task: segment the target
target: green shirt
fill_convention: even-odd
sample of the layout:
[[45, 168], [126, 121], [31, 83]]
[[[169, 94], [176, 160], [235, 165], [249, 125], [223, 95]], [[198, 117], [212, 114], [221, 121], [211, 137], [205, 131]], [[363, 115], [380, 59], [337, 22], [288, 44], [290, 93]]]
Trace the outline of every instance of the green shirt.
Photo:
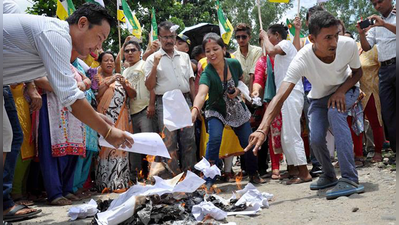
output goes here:
[[[209, 63], [204, 70], [201, 75], [200, 79], [199, 84], [206, 84], [209, 88], [209, 98], [205, 104], [205, 110], [214, 110], [220, 113], [224, 116], [226, 115], [226, 104], [223, 98], [224, 91], [222, 82], [214, 67]], [[226, 58], [226, 62], [228, 66], [236, 87], [237, 87], [239, 79], [243, 76], [243, 71], [241, 66], [238, 60], [229, 58]]]

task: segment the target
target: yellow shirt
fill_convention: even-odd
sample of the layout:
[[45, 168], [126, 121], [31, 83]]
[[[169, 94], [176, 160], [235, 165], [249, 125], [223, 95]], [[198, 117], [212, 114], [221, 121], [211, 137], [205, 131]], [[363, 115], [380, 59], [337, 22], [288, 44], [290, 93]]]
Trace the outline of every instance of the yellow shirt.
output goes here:
[[248, 48], [248, 53], [246, 57], [241, 53], [240, 49], [233, 53], [236, 57], [236, 58], [240, 63], [243, 70], [243, 81], [249, 88], [250, 82], [250, 78], [249, 74], [254, 74], [255, 70], [256, 63], [258, 60], [262, 55], [262, 50], [261, 48], [257, 46], [249, 45]]
[[136, 96], [134, 99], [130, 99], [130, 112], [132, 115], [142, 111], [144, 109], [149, 105], [150, 97], [150, 93], [145, 85], [145, 80], [144, 67], [145, 61], [141, 60], [137, 62], [137, 63], [130, 67], [126, 68], [123, 72], [122, 76], [126, 78], [132, 85], [132, 86], [136, 91]]

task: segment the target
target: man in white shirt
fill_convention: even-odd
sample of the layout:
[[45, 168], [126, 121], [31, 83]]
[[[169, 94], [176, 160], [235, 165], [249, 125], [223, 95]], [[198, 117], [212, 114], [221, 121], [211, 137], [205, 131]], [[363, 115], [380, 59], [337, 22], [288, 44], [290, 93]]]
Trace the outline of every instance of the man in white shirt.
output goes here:
[[34, 80], [40, 77], [47, 76], [53, 89], [63, 105], [69, 108], [74, 116], [95, 130], [100, 134], [106, 138], [108, 142], [117, 147], [126, 145], [130, 146], [133, 140], [122, 131], [113, 127], [107, 123], [103, 116], [95, 112], [94, 110], [86, 100], [83, 92], [79, 90], [70, 67], [71, 59], [75, 58], [79, 55], [86, 55], [98, 48], [100, 48], [104, 40], [108, 37], [111, 25], [115, 24], [114, 20], [103, 7], [92, 3], [86, 3], [79, 8], [65, 21], [47, 17], [23, 14], [3, 14], [3, 85], [7, 85]]
[[364, 51], [368, 51], [373, 48], [374, 45], [377, 45], [378, 55], [378, 59], [381, 64], [379, 72], [379, 95], [381, 103], [381, 110], [385, 128], [386, 128], [386, 136], [390, 142], [391, 149], [396, 152], [396, 74], [396, 12], [394, 12], [394, 5], [392, 4], [392, 0], [371, 0], [374, 7], [382, 16], [373, 15], [368, 18], [374, 20], [375, 23], [368, 32], [366, 37], [365, 30], [360, 28], [359, 24], [357, 24], [357, 28], [359, 35], [362, 48]]
[[[316, 181], [311, 184], [310, 189], [315, 190], [336, 186], [331, 190], [327, 192], [327, 199], [333, 199], [338, 197], [364, 192], [364, 187], [359, 184], [357, 171], [355, 167], [353, 145], [350, 130], [347, 122], [348, 110], [353, 106], [359, 95], [358, 82], [362, 75], [357, 46], [353, 39], [341, 36], [338, 38], [339, 31], [338, 27], [339, 21], [332, 15], [325, 11], [318, 11], [311, 16], [309, 26], [309, 38], [312, 43], [303, 47], [295, 57], [289, 67], [286, 75], [276, 95], [271, 102], [259, 127], [250, 137], [250, 143], [245, 150], [249, 150], [253, 145], [256, 153], [265, 140], [270, 124], [274, 118], [279, 113], [284, 102], [294, 88], [296, 83], [304, 76], [312, 83], [312, 89], [309, 94], [310, 104], [309, 114], [310, 118], [310, 142], [317, 159], [321, 163], [324, 174]], [[326, 135], [329, 124], [333, 129], [342, 178], [338, 180], [326, 145]]]
[[[177, 89], [181, 90], [190, 108], [194, 99], [194, 76], [189, 55], [186, 53], [175, 50], [176, 32], [170, 28], [174, 25], [168, 21], [164, 21], [158, 25], [159, 39], [161, 44], [161, 48], [147, 58], [144, 68], [146, 79], [145, 85], [150, 91], [154, 90], [156, 97], [156, 114], [158, 118], [158, 126], [164, 135], [163, 139], [168, 150], [171, 156], [171, 160], [163, 159], [169, 174], [165, 174], [164, 177], [171, 177], [189, 169], [193, 169], [194, 164], [197, 162], [196, 157], [196, 148], [194, 132], [194, 127], [189, 127], [173, 131], [170, 131], [164, 127], [163, 118], [163, 108], [162, 97], [164, 93]], [[162, 160], [157, 157], [156, 162]], [[181, 169], [179, 165], [179, 157], [180, 161]]]

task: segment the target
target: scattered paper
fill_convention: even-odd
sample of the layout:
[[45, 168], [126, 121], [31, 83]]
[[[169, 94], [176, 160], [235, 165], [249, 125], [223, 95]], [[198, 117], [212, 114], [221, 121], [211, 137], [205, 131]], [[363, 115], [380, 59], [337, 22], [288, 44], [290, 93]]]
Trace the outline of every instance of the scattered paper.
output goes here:
[[172, 32], [175, 32], [179, 27], [179, 25], [175, 25], [171, 26], [170, 30], [169, 28], [170, 32], [174, 33]]
[[221, 175], [221, 171], [220, 170], [216, 165], [210, 166], [210, 164], [204, 157], [201, 161], [196, 164], [195, 164], [194, 168], [200, 171], [204, 174], [205, 177], [213, 179], [216, 175]]
[[197, 205], [194, 205], [192, 208], [192, 213], [196, 220], [198, 221], [202, 221], [207, 214], [217, 220], [222, 220], [226, 218], [227, 217], [227, 213], [224, 211], [216, 207], [213, 203], [204, 201]]
[[[170, 158], [169, 152], [168, 151], [162, 139], [159, 135], [158, 133], [150, 132], [145, 132], [141, 133], [133, 134], [126, 132], [129, 136], [133, 138], [134, 142], [134, 143], [131, 148], [125, 147], [127, 148], [118, 148], [118, 150], [121, 150], [143, 154], [157, 156], [161, 156], [166, 158]], [[100, 146], [108, 147], [111, 148], [115, 148], [110, 144], [102, 137], [101, 138], [100, 136], [99, 141]]]
[[117, 224], [122, 222], [126, 220], [131, 217], [134, 213], [135, 202], [137, 196], [161, 195], [166, 193], [170, 193], [185, 192], [190, 193], [198, 189], [205, 181], [194, 173], [188, 170], [186, 176], [184, 180], [178, 183], [184, 173], [180, 174], [171, 179], [165, 180], [157, 176], [154, 176], [155, 181], [155, 185], [135, 185], [131, 187], [124, 193], [120, 194], [117, 198], [112, 201], [107, 211], [97, 214], [97, 222], [102, 225], [111, 224]]
[[177, 89], [175, 90], [169, 91], [164, 94], [162, 98], [163, 104], [163, 121], [165, 126], [169, 131], [173, 131], [179, 129], [191, 126], [193, 126], [192, 121], [191, 112], [189, 107], [181, 91]]
[[260, 97], [254, 97], [252, 100], [252, 104], [256, 106], [261, 107], [262, 105], [262, 101]]
[[241, 94], [243, 94], [245, 98], [249, 101], [251, 101], [251, 99], [248, 87], [249, 86], [245, 85], [245, 83], [241, 81], [239, 81], [238, 84], [237, 88], [241, 91]]
[[258, 204], [261, 207], [269, 208], [269, 204], [268, 202], [273, 196], [273, 194], [268, 193], [264, 192], [262, 193], [258, 191], [256, 187], [253, 184], [249, 183], [244, 187], [244, 189], [236, 191], [236, 194], [233, 193], [233, 195], [230, 199], [237, 199], [238, 197], [238, 201], [234, 204], [237, 206], [241, 204], [245, 204], [248, 206], [254, 206]]
[[70, 208], [68, 212], [68, 216], [72, 219], [70, 220], [75, 220], [79, 218], [84, 218], [93, 216], [98, 212], [97, 205], [96, 200], [95, 202], [92, 198], [89, 203], [76, 206]]

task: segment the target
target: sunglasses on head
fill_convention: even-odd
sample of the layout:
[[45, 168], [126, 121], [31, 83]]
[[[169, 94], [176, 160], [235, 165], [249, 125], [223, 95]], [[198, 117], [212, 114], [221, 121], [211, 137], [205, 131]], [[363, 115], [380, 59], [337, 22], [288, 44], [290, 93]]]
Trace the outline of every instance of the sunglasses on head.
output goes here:
[[247, 39], [248, 36], [246, 35], [238, 35], [234, 37], [237, 39], [243, 39], [243, 40]]
[[123, 51], [126, 53], [130, 53], [130, 52], [134, 53], [139, 50], [135, 49], [127, 49]]

